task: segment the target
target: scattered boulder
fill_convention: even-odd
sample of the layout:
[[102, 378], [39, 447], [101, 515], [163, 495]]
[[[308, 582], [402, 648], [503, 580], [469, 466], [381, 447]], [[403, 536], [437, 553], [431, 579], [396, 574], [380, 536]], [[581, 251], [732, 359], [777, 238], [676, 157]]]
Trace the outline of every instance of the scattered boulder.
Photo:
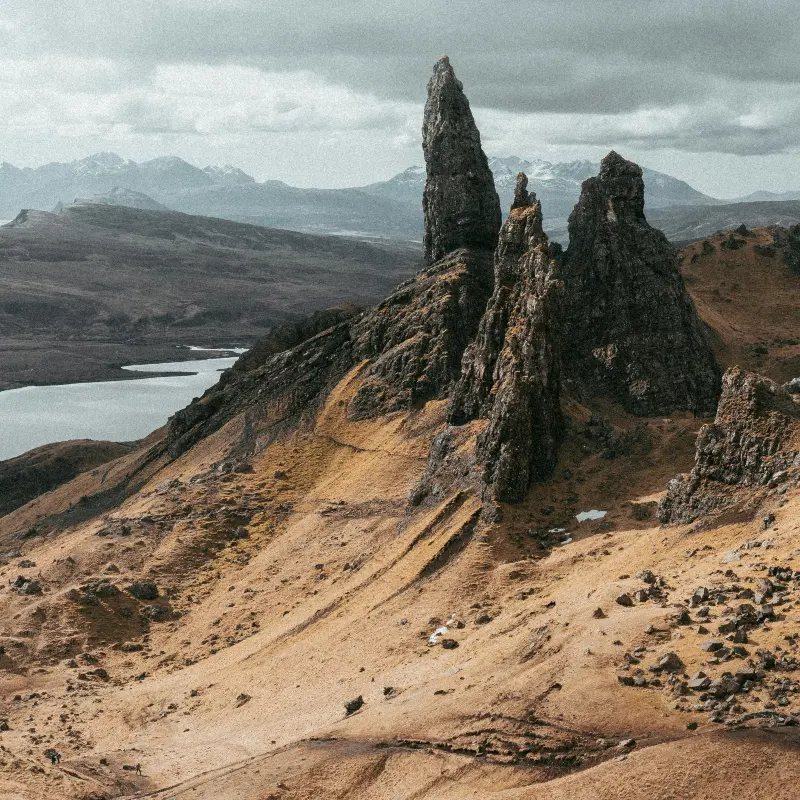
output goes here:
[[626, 593], [623, 593], [616, 598], [615, 601], [618, 604], [625, 607], [632, 607], [634, 604], [634, 602], [630, 595]]
[[348, 701], [344, 703], [346, 714], [351, 715], [360, 709], [364, 704], [363, 696], [360, 695], [356, 698]]
[[660, 669], [666, 672], [674, 673], [683, 671], [684, 665], [679, 656], [675, 652], [670, 652], [660, 658], [657, 663]]
[[127, 587], [127, 592], [137, 599], [144, 601], [151, 601], [159, 598], [159, 591], [155, 583], [151, 581], [138, 581]]

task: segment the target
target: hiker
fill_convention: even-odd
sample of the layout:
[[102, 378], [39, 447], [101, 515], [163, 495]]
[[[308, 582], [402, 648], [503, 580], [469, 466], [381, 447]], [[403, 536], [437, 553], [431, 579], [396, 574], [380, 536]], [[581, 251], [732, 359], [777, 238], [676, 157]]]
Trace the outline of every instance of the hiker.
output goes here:
[[136, 774], [141, 776], [142, 774], [141, 764], [139, 763], [137, 763], [135, 769]]
[[52, 765], [55, 766], [58, 764], [58, 760], [57, 753], [53, 751], [50, 755]]
[[56, 764], [59, 765], [60, 765], [61, 757], [62, 757], [60, 753], [56, 752], [55, 754]]

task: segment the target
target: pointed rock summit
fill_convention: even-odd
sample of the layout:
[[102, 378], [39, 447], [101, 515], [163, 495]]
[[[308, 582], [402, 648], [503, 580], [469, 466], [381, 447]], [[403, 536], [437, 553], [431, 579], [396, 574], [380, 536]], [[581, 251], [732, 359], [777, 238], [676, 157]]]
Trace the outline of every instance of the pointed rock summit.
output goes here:
[[423, 148], [427, 172], [423, 198], [425, 261], [431, 265], [452, 251], [462, 247], [494, 250], [502, 221], [500, 205], [493, 178], [462, 84], [456, 77], [448, 58], [444, 56], [437, 63], [428, 85], [428, 96], [423, 119]]
[[389, 412], [419, 407], [429, 400], [447, 397], [458, 379], [464, 350], [473, 338], [492, 290], [492, 256], [501, 222], [499, 203], [493, 180], [463, 88], [445, 56], [437, 64], [429, 84], [423, 127], [423, 144], [427, 176], [423, 199], [425, 218], [425, 259], [428, 266], [352, 326], [357, 353], [369, 363], [362, 385], [348, 407], [350, 419], [365, 419]]
[[644, 214], [644, 186], [641, 167], [612, 152], [602, 161], [599, 175], [584, 182], [581, 197], [569, 219], [570, 244], [564, 259], [565, 303], [564, 367], [569, 386], [585, 399], [600, 395], [619, 402], [630, 412], [646, 416], [685, 410], [706, 415], [714, 412], [720, 391], [721, 372], [713, 353], [710, 339], [686, 290], [680, 270], [677, 252], [662, 233], [649, 225]]
[[[464, 353], [460, 378], [451, 399], [448, 428], [434, 441], [426, 473], [412, 497], [415, 502], [428, 495], [440, 496], [456, 483], [469, 483], [477, 469], [479, 490], [484, 498], [512, 502], [521, 500], [532, 483], [549, 478], [554, 467], [564, 430], [559, 403], [560, 389], [560, 307], [563, 288], [556, 263], [550, 257], [548, 241], [543, 231], [541, 205], [527, 190], [527, 177], [520, 172], [513, 208], [500, 233], [494, 261], [495, 286], [474, 341]], [[486, 420], [470, 455], [461, 427], [476, 419]]]

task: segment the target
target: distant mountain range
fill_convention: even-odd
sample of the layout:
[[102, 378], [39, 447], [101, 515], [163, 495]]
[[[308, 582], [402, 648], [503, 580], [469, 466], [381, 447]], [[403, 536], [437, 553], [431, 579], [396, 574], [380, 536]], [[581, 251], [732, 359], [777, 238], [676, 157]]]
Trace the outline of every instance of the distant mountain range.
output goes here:
[[[20, 209], [52, 210], [75, 201], [129, 206], [151, 210], [175, 210], [187, 213], [303, 232], [420, 241], [422, 233], [421, 197], [425, 178], [424, 168], [415, 165], [388, 180], [356, 188], [334, 189], [297, 188], [276, 180], [260, 182], [233, 165], [198, 168], [173, 155], [138, 163], [111, 153], [99, 153], [82, 160], [21, 169], [7, 163], [0, 164], [0, 218], [13, 218]], [[503, 208], [510, 207], [516, 173], [526, 171], [532, 189], [542, 201], [545, 225], [557, 239], [564, 240], [566, 220], [578, 198], [582, 181], [598, 173], [598, 165], [588, 160], [559, 163], [510, 157], [489, 159]], [[792, 201], [800, 199], [800, 191], [780, 195], [760, 191], [736, 201], [724, 201], [703, 194], [682, 180], [645, 167], [646, 206], [651, 214], [660, 209], [688, 209], [671, 215], [671, 223], [677, 231], [692, 225], [702, 227], [702, 218], [717, 219], [714, 208], [736, 202], [751, 204], [767, 201]], [[684, 226], [681, 215], [689, 215]]]

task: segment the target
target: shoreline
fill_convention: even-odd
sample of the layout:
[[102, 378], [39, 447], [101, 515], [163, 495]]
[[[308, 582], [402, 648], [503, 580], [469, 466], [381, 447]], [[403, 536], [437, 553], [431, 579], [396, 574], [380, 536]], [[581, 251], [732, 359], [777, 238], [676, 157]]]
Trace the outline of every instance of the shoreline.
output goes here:
[[170, 377], [192, 374], [190, 370], [185, 371], [145, 372], [126, 368], [150, 364], [171, 363], [189, 363], [214, 358], [239, 357], [235, 347], [220, 347], [214, 343], [200, 349], [189, 349], [199, 345], [175, 344], [131, 344], [112, 342], [41, 341], [0, 339], [0, 393], [24, 388], [136, 380], [147, 378]]

